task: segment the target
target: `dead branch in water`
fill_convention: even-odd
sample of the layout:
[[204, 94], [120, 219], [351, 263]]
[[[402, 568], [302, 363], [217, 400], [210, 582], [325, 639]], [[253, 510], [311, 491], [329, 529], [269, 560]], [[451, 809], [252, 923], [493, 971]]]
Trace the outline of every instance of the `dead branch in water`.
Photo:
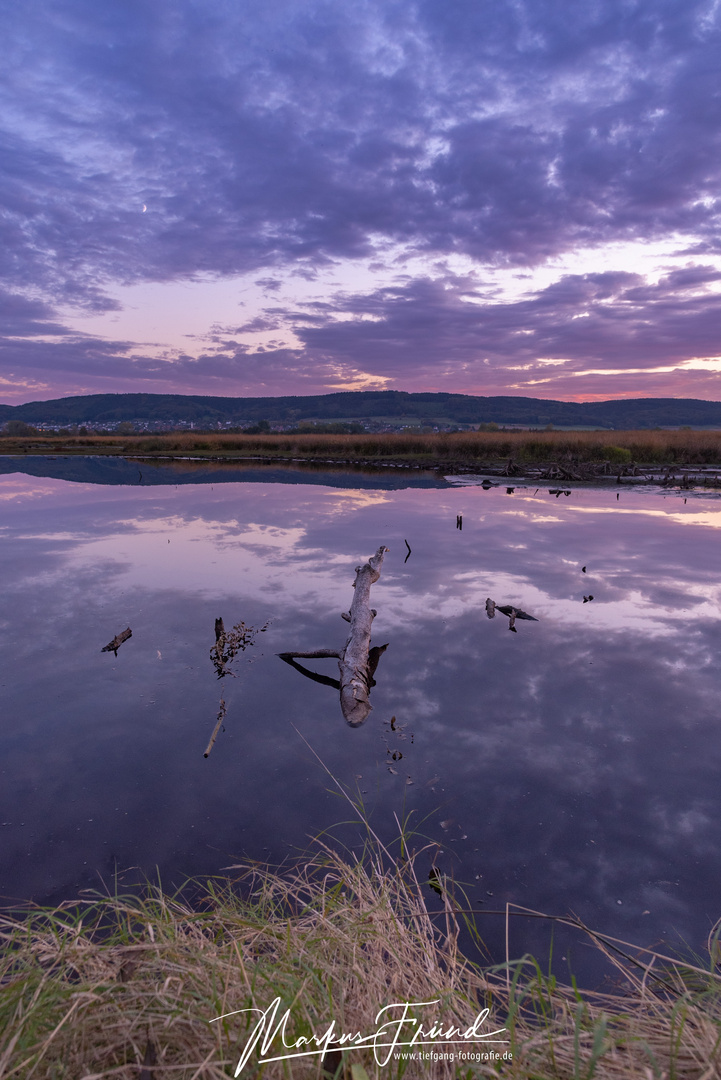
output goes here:
[[[278, 654], [281, 659], [306, 677], [322, 685], [330, 686], [339, 691], [340, 691], [340, 681], [331, 677], [313, 671], [296, 662], [294, 658], [300, 656], [301, 658], [306, 654], [290, 653], [283, 653]], [[330, 650], [318, 650], [327, 656]], [[313, 657], [318, 655], [314, 652]], [[334, 656], [339, 657], [336, 652]]]
[[[236, 676], [228, 667], [239, 653], [252, 644], [257, 633], [266, 631], [268, 623], [256, 630], [242, 622], [236, 623], [230, 631], [226, 631], [222, 617], [215, 619], [215, 643], [210, 650], [210, 658], [219, 680], [227, 675]], [[209, 756], [223, 723], [226, 712], [226, 701], [221, 696], [216, 724], [204, 753], [204, 759]]]
[[208, 757], [212, 749], [224, 720], [226, 712], [226, 704], [224, 698], [220, 698], [219, 710], [216, 724], [208, 744], [204, 753], [204, 758]]
[[118, 649], [122, 643], [129, 639], [133, 635], [131, 630], [129, 627], [114, 637], [114, 639], [101, 649], [101, 652], [106, 652], [113, 651], [116, 657]]
[[517, 633], [515, 625], [516, 619], [531, 621], [538, 621], [538, 619], [521, 610], [511, 605], [498, 605], [492, 598], [487, 598], [485, 605], [487, 615], [489, 619], [495, 618], [496, 610], [509, 617], [509, 628], [512, 632]]
[[239, 652], [243, 651], [252, 644], [257, 633], [262, 633], [267, 629], [268, 623], [257, 630], [242, 622], [236, 623], [230, 631], [225, 630], [222, 618], [216, 618], [215, 623], [215, 634], [216, 640], [210, 651], [210, 657], [219, 679], [229, 675], [235, 677], [235, 673], [228, 670], [228, 666], [235, 658]]
[[[365, 564], [356, 568], [356, 578], [353, 586], [355, 591], [350, 610], [341, 616], [350, 623], [350, 633], [342, 650], [293, 651], [279, 654], [280, 658], [310, 678], [338, 688], [340, 692], [340, 703], [344, 718], [352, 726], [360, 726], [366, 719], [372, 708], [368, 700], [371, 688], [375, 685], [374, 674], [381, 656], [388, 645], [370, 648], [372, 622], [377, 613], [370, 606], [370, 587], [379, 579], [385, 553], [388, 549], [382, 545]], [[293, 661], [297, 658], [337, 658], [339, 663], [340, 680], [332, 680], [324, 676], [318, 676]]]

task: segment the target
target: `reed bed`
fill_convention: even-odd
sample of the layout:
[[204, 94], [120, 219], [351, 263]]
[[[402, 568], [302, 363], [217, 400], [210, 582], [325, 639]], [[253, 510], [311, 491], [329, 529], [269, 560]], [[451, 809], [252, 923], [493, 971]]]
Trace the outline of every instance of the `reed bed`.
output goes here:
[[521, 464], [543, 461], [663, 464], [721, 465], [721, 432], [715, 431], [571, 431], [464, 432], [444, 434], [389, 433], [352, 435], [303, 434], [274, 434], [264, 435], [176, 433], [153, 436], [81, 436], [5, 438], [0, 441], [0, 453], [44, 452], [119, 453], [142, 455], [257, 457], [268, 459], [331, 459], [347, 462], [396, 462], [434, 466], [451, 464], [468, 465], [511, 459]]
[[460, 1048], [437, 1043], [438, 1059], [393, 1058], [380, 1065], [370, 1048], [352, 1047], [321, 1060], [318, 1055], [261, 1063], [257, 1046], [242, 1069], [241, 1076], [301, 1080], [332, 1075], [350, 1080], [497, 1077], [531, 1080], [712, 1080], [721, 1070], [721, 996], [716, 968], [719, 957], [715, 935], [709, 964], [690, 968], [648, 955], [635, 967], [594, 939], [616, 965], [619, 987], [616, 994], [587, 993], [559, 984], [528, 957], [488, 969], [471, 962], [458, 949], [460, 911], [441, 880], [442, 896], [428, 905], [411, 857], [390, 862], [376, 846], [356, 860], [319, 845], [314, 856], [280, 873], [256, 867], [231, 869], [237, 877], [210, 881], [194, 904], [151, 887], [142, 895], [101, 897], [1, 918], [0, 1077], [4, 1080], [132, 1080], [213, 1080], [234, 1075], [259, 1014], [237, 1010], [265, 1010], [280, 997], [279, 1014], [289, 1009], [286, 1042], [324, 1033], [333, 1020], [339, 1033], [374, 1033], [379, 1009], [393, 1003], [438, 1002], [432, 1006], [413, 1005], [410, 1013], [426, 1026], [431, 1018], [466, 1031], [485, 1008], [490, 1014], [476, 1030], [499, 1031], [500, 1043], [468, 1042], [466, 1053], [495, 1052], [499, 1057], [448, 1060], [442, 1053]]

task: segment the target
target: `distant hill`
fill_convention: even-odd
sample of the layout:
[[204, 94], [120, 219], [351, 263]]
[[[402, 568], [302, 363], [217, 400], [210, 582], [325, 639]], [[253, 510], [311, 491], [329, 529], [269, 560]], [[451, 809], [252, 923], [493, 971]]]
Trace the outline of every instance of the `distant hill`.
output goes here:
[[357, 391], [323, 395], [252, 398], [162, 394], [105, 394], [69, 397], [14, 406], [0, 405], [0, 425], [14, 418], [30, 424], [97, 425], [127, 421], [148, 421], [215, 426], [218, 422], [242, 425], [264, 420], [281, 422], [381, 419], [470, 424], [489, 423], [546, 426], [588, 425], [615, 429], [633, 429], [683, 425], [721, 427], [721, 402], [670, 398], [647, 398], [580, 403], [511, 396], [485, 397], [443, 393], [409, 393], [398, 391]]

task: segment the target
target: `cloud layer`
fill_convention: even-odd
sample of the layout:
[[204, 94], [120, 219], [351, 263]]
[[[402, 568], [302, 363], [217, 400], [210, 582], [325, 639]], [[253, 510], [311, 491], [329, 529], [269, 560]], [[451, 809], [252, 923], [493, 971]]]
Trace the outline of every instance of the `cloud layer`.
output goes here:
[[[258, 393], [370, 384], [570, 397], [647, 393], [718, 397], [718, 372], [704, 358], [721, 356], [719, 204], [719, 22], [715, 4], [661, 0], [622, 0], [571, 6], [537, 0], [338, 4], [285, 0], [271, 4], [181, 0], [107, 7], [83, 0], [31, 3], [3, 11], [0, 21], [9, 59], [1, 76], [2, 146], [0, 257], [9, 316], [0, 350], [0, 383], [9, 401], [83, 389], [169, 388]], [[182, 348], [166, 324], [151, 344], [135, 333], [115, 341], [111, 320], [124, 286], [192, 280], [257, 280], [276, 310], [255, 303], [241, 334]], [[251, 333], [277, 326], [281, 338], [259, 353]], [[319, 284], [314, 304], [292, 292], [293, 277]], [[666, 245], [649, 276], [638, 255], [653, 244]], [[227, 326], [239, 315], [220, 306], [204, 327]], [[599, 272], [593, 258], [616, 244], [616, 261]], [[80, 312], [95, 317], [91, 334], [77, 320]], [[342, 288], [330, 279], [342, 267]]]

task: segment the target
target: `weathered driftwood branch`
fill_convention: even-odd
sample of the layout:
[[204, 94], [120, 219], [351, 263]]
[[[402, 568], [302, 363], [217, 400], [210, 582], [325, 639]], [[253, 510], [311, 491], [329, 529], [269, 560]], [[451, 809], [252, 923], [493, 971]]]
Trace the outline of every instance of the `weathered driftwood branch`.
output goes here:
[[221, 697], [218, 715], [216, 724], [205, 751], [204, 752], [204, 758], [208, 757], [212, 749], [224, 720], [226, 712], [226, 704], [224, 698]]
[[101, 649], [101, 652], [106, 652], [113, 651], [116, 657], [117, 655], [117, 651], [121, 644], [127, 640], [132, 636], [132, 632], [129, 627], [114, 637], [114, 639]]
[[[340, 654], [334, 650], [315, 650], [309, 653], [286, 653], [278, 654], [281, 659], [307, 678], [320, 684], [330, 686], [340, 691], [341, 685], [339, 680], [313, 671], [296, 662], [296, 658], [340, 658]], [[382, 646], [376, 646], [369, 649], [368, 666], [368, 673], [370, 677], [369, 687], [371, 688], [377, 684], [373, 678], [381, 656], [388, 646], [387, 642]]]
[[531, 621], [539, 621], [536, 618], [521, 610], [509, 605], [499, 605], [490, 598], [487, 598], [485, 606], [487, 615], [489, 619], [495, 618], [496, 610], [509, 617], [509, 628], [512, 632], [517, 633], [515, 625], [516, 619]]
[[341, 653], [337, 650], [323, 649], [308, 651], [297, 651], [286, 653], [278, 654], [282, 659], [286, 660], [290, 658], [303, 658], [307, 659], [320, 658], [333, 658], [340, 659]]
[[[304, 654], [290, 653], [281, 653], [279, 657], [304, 676], [322, 685], [331, 686], [340, 692], [340, 681], [331, 677], [313, 671], [296, 662], [294, 657], [299, 656], [303, 657]], [[321, 651], [327, 654], [327, 649]], [[337, 652], [334, 656], [338, 657]]]
[[364, 564], [356, 568], [355, 590], [350, 609], [350, 633], [339, 661], [341, 709], [347, 722], [353, 726], [357, 726], [365, 721], [372, 708], [368, 700], [371, 686], [372, 674], [369, 670], [369, 658], [372, 623], [375, 613], [370, 607], [370, 586], [379, 579], [386, 549], [382, 544], [375, 554]]
[[[370, 587], [379, 579], [386, 548], [382, 545], [368, 562], [356, 568], [355, 591], [349, 612], [341, 614], [350, 624], [350, 633], [342, 650], [325, 649], [310, 651], [280, 653], [280, 658], [316, 681], [339, 688], [341, 708], [344, 717], [351, 726], [358, 726], [365, 721], [372, 708], [368, 700], [371, 688], [375, 683], [373, 676], [381, 656], [387, 645], [370, 648], [372, 622], [377, 612], [370, 607]], [[318, 676], [293, 661], [297, 658], [331, 658], [338, 658], [340, 680], [332, 680], [325, 676]]]

